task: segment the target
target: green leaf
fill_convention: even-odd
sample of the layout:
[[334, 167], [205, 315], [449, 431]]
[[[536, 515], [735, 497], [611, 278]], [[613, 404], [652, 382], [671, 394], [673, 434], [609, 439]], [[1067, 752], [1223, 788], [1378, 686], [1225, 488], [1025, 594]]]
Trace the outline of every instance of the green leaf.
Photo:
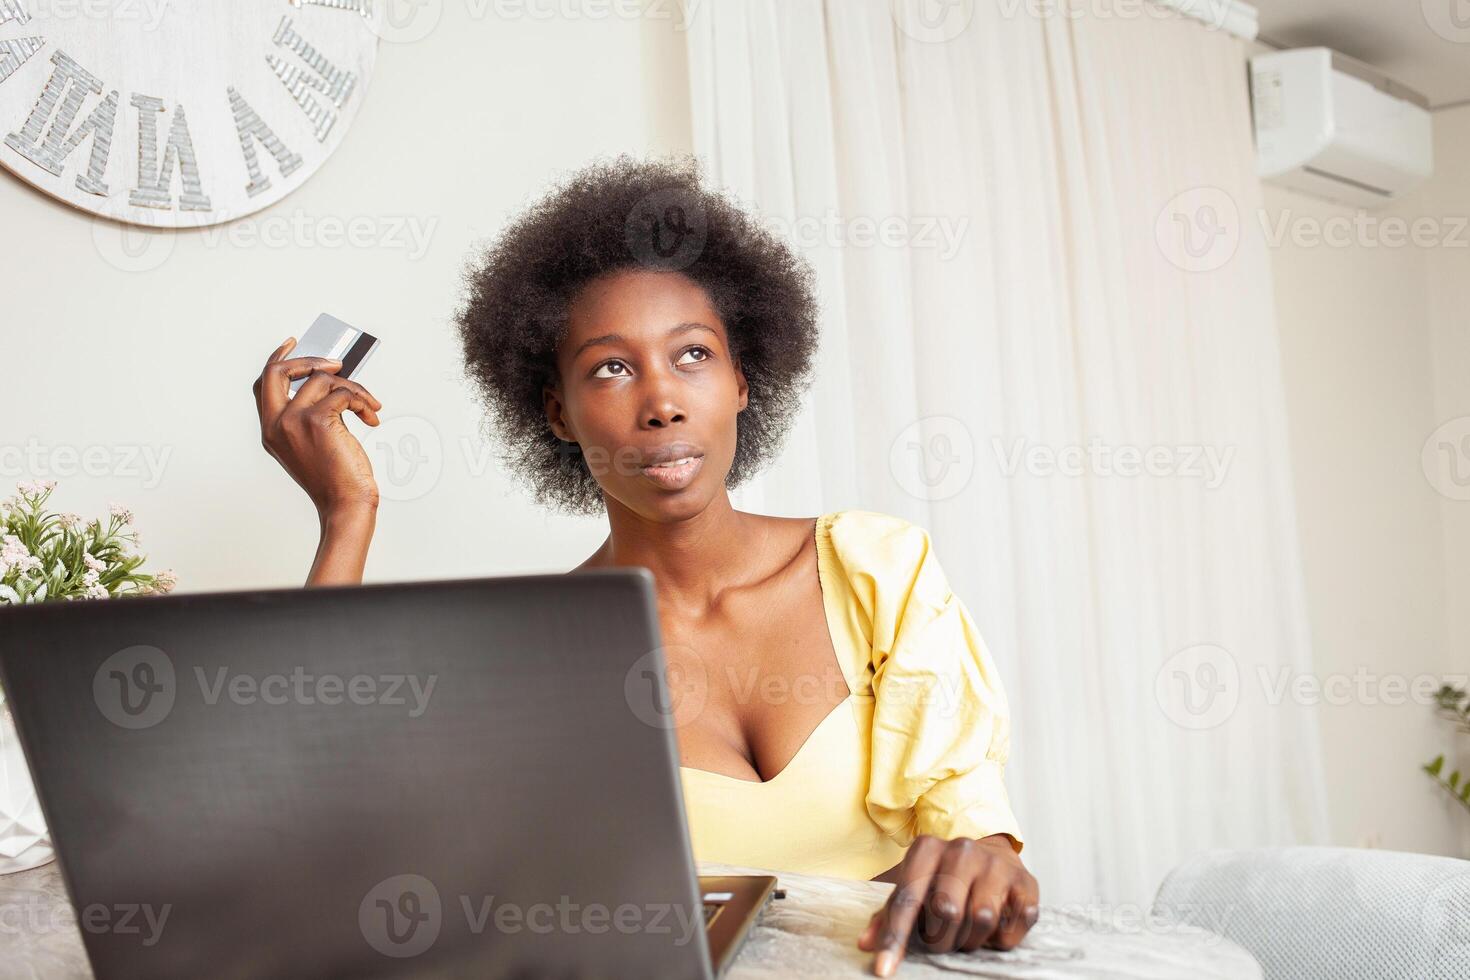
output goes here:
[[1424, 770], [1431, 775], [1437, 777], [1441, 772], [1446, 758], [1441, 754], [1428, 764], [1424, 766]]
[[1460, 777], [1460, 773], [1458, 770], [1454, 770], [1449, 777], [1448, 783], [1451, 789], [1454, 790], [1458, 788]]

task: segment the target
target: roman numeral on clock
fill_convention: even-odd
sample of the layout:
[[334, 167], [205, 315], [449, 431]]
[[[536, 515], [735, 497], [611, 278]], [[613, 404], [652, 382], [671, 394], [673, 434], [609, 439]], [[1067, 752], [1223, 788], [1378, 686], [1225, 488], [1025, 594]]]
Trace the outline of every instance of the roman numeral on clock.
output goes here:
[[20, 0], [0, 0], [0, 24], [13, 21], [24, 24], [31, 18]]
[[[5, 144], [27, 159], [58, 177], [62, 175], [66, 159], [89, 134], [94, 139], [87, 171], [76, 178], [76, 187], [88, 193], [106, 197], [107, 187], [102, 180], [110, 150], [119, 96], [116, 89], [72, 132], [72, 126], [88, 94], [102, 94], [102, 82], [59, 49], [50, 59], [55, 66], [26, 122], [18, 132], [12, 132], [5, 137]], [[49, 119], [51, 123], [42, 140], [42, 131]]]
[[338, 117], [335, 111], [317, 97], [322, 96], [330, 105], [340, 109], [352, 92], [357, 78], [350, 72], [336, 67], [295, 31], [289, 16], [283, 16], [273, 37], [274, 44], [296, 54], [308, 69], [292, 64], [274, 53], [267, 53], [266, 60], [312, 123], [318, 141], [325, 141]]
[[[0, 41], [0, 82], [3, 82], [33, 55], [45, 45], [43, 37], [31, 36]], [[31, 17], [18, 0], [0, 0], [0, 24], [14, 22], [24, 25]]]
[[129, 195], [129, 203], [135, 206], [167, 210], [173, 207], [171, 186], [174, 166], [178, 165], [183, 186], [178, 207], [185, 211], [206, 211], [211, 209], [210, 199], [203, 194], [197, 161], [183, 106], [175, 107], [161, 165], [158, 160], [157, 135], [158, 114], [166, 112], [163, 100], [152, 96], [134, 93], [130, 103], [139, 110], [139, 186]]
[[[383, 0], [250, 0], [251, 10], [221, 13], [211, 5], [187, 2], [174, 31], [138, 31], [119, 10], [86, 18], [66, 17], [60, 7], [81, 2], [93, 7], [98, 0], [0, 0], [0, 164], [59, 198], [86, 211], [147, 225], [190, 227], [249, 213], [275, 200], [317, 166], [328, 141], [351, 116], [377, 47], [371, 22]], [[280, 89], [263, 77], [261, 59], [305, 117], [307, 126], [282, 102]], [[124, 144], [136, 134], [137, 146], [120, 146], [117, 162], [111, 158], [121, 124]], [[180, 47], [177, 60], [148, 46], [159, 43]], [[246, 24], [252, 36], [237, 36]], [[232, 121], [236, 140], [226, 130]]]
[[45, 42], [43, 38], [38, 36], [33, 36], [0, 41], [0, 82], [4, 81], [33, 55], [44, 47]]
[[261, 119], [235, 88], [229, 87], [228, 95], [247, 168], [251, 179], [246, 189], [249, 196], [254, 196], [270, 187], [270, 181], [261, 170], [255, 146], [257, 139], [270, 152], [275, 159], [283, 177], [288, 176], [302, 165], [303, 160], [301, 156], [292, 152]]

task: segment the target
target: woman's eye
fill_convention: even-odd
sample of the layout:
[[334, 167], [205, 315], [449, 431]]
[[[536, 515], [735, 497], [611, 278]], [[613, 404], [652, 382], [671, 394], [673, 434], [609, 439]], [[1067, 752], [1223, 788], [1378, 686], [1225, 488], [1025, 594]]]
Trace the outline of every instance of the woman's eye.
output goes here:
[[[608, 361], [598, 367], [593, 377], [600, 378], [618, 377], [626, 374], [626, 365], [619, 361]], [[619, 373], [609, 374], [603, 374], [600, 372], [615, 367], [621, 369]]]
[[[606, 379], [627, 376], [628, 368], [625, 363], [617, 360], [610, 360], [598, 366], [594, 372], [593, 378]], [[688, 349], [681, 354], [678, 363], [699, 363], [712, 357], [712, 353], [708, 349], [701, 346], [696, 346]], [[691, 362], [684, 359], [690, 355], [698, 352], [701, 356]]]

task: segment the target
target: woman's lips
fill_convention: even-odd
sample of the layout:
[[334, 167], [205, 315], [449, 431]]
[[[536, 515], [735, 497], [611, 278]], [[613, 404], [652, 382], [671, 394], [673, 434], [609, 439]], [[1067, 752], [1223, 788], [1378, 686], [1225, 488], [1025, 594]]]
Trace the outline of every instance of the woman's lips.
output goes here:
[[704, 456], [700, 456], [669, 464], [642, 467], [641, 472], [654, 483], [666, 489], [681, 489], [688, 486], [692, 482], [702, 466]]

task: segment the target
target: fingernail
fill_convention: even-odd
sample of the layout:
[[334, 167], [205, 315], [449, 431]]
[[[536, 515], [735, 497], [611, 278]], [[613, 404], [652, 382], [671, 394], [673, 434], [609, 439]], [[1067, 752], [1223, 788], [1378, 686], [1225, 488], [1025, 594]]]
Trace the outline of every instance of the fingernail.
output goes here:
[[994, 911], [988, 907], [983, 907], [977, 911], [975, 918], [984, 925], [989, 925], [993, 924], [995, 917]]
[[936, 903], [936, 911], [941, 917], [948, 918], [953, 918], [956, 914], [956, 909], [952, 902], [946, 900], [942, 900]]
[[875, 971], [878, 976], [885, 977], [890, 976], [896, 965], [896, 957], [892, 950], [885, 949], [877, 954], [875, 965]]
[[1028, 928], [1034, 925], [1039, 920], [1039, 907], [1034, 906], [1027, 906], [1024, 911], [1024, 921]]

